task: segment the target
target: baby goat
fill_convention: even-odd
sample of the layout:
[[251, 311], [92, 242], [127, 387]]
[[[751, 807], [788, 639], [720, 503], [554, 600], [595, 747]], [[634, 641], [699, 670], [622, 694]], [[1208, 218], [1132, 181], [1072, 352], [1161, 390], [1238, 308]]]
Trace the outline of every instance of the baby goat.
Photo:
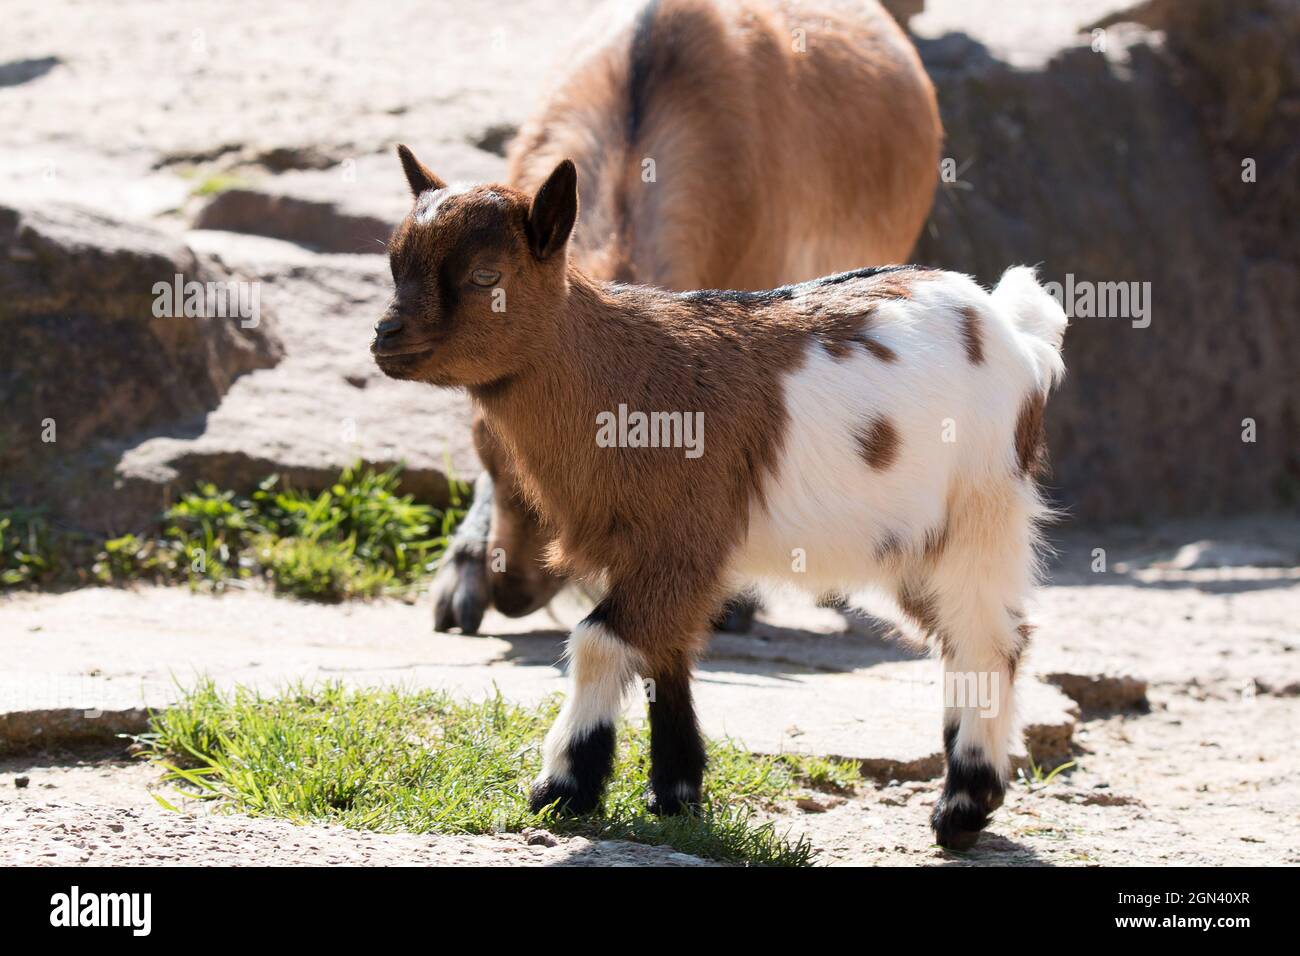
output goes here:
[[[559, 800], [578, 813], [595, 807], [612, 764], [616, 717], [637, 674], [651, 687], [651, 807], [673, 813], [699, 800], [705, 755], [689, 689], [693, 658], [723, 597], [749, 581], [790, 582], [810, 591], [884, 595], [942, 654], [945, 670], [944, 736], [949, 772], [931, 821], [941, 845], [968, 848], [1003, 798], [1013, 731], [1013, 680], [1031, 630], [1022, 611], [1035, 577], [1036, 522], [1046, 513], [1033, 479], [1041, 463], [1045, 397], [1064, 369], [1058, 352], [1067, 319], [1028, 268], [1011, 268], [991, 294], [964, 275], [908, 266], [863, 269], [762, 292], [671, 292], [593, 281], [568, 263], [567, 247], [578, 209], [575, 166], [563, 160], [533, 196], [503, 185], [450, 188], [399, 146], [415, 206], [389, 243], [396, 296], [377, 328], [371, 352], [386, 375], [466, 390], [517, 466], [522, 490], [556, 535], [550, 558], [556, 568], [603, 584], [605, 597], [568, 639], [573, 689], [544, 743], [544, 767], [531, 792], [534, 809]], [[688, 449], [642, 439], [607, 448], [610, 419], [638, 413], [703, 413], [704, 431]], [[987, 701], [962, 691], [993, 687]]]

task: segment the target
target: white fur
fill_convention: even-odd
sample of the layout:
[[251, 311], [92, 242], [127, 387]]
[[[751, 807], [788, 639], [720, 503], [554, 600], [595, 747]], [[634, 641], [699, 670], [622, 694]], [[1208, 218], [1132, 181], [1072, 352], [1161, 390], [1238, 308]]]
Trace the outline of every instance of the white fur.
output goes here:
[[[1016, 422], [1026, 397], [1044, 393], [1064, 373], [1058, 350], [1066, 319], [1059, 305], [1040, 288], [1031, 269], [1010, 269], [991, 295], [967, 277], [948, 273], [914, 282], [912, 299], [888, 301], [875, 308], [867, 333], [899, 357], [890, 363], [858, 348], [848, 357], [834, 358], [819, 344], [810, 345], [801, 366], [783, 382], [789, 422], [778, 468], [749, 514], [749, 534], [732, 565], [732, 584], [750, 581], [793, 584], [816, 595], [833, 590], [865, 597], [869, 606], [894, 597], [908, 581], [932, 594], [947, 655], [944, 669], [961, 673], [978, 672], [999, 683], [997, 708], [949, 707], [944, 720], [959, 724], [958, 758], [980, 756], [1005, 775], [1015, 718], [1009, 662], [1021, 642], [1011, 610], [1022, 608], [1034, 582], [1036, 523], [1045, 512], [1033, 482], [1021, 475], [1015, 445]], [[897, 458], [879, 471], [865, 463], [854, 435], [879, 416], [891, 423], [899, 439]], [[984, 362], [976, 365], [968, 357], [958, 317], [963, 306], [977, 309]], [[924, 557], [925, 535], [940, 531], [947, 523], [947, 543], [934, 561]], [[882, 558], [878, 549], [892, 538], [903, 550]]]
[[581, 739], [597, 726], [614, 724], [622, 709], [626, 692], [641, 667], [639, 657], [632, 648], [600, 624], [590, 624], [585, 621], [576, 626], [567, 643], [571, 689], [555, 722], [547, 733], [543, 746], [543, 768], [537, 780], [572, 782], [568, 753], [569, 744]]

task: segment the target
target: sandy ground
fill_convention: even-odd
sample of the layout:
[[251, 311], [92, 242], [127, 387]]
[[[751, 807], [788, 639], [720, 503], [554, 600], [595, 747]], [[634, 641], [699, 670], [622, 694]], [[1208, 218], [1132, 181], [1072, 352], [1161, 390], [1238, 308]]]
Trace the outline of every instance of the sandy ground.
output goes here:
[[[1102, 680], [1123, 676], [1147, 680], [1149, 709], [1109, 713], [1084, 709], [1074, 732], [1073, 765], [1045, 784], [1018, 778], [988, 832], [970, 854], [949, 854], [934, 846], [926, 818], [942, 783], [935, 778], [864, 784], [850, 797], [816, 794], [771, 810], [776, 826], [810, 838], [824, 865], [1295, 865], [1300, 858], [1300, 632], [1295, 623], [1300, 606], [1300, 520], [1274, 515], [1228, 521], [1183, 523], [1153, 530], [1061, 535], [1052, 582], [1039, 593], [1035, 614], [1040, 626], [1030, 666], [1040, 674], [1064, 673]], [[182, 816], [162, 810], [149, 793], [160, 785], [156, 771], [113, 758], [11, 757], [0, 763], [0, 851], [7, 862], [308, 863], [689, 863], [690, 858], [618, 844], [541, 837], [535, 846], [519, 835], [466, 838], [362, 833], [234, 816], [213, 817], [188, 804]], [[117, 591], [78, 592], [79, 607], [116, 604]], [[58, 595], [11, 598], [23, 619]], [[1098, 540], [1110, 549], [1112, 564], [1104, 576], [1089, 569]], [[274, 644], [281, 624], [264, 614], [262, 640]], [[519, 670], [538, 664], [518, 653], [504, 667]], [[872, 700], [862, 701], [863, 734], [870, 735]], [[432, 656], [448, 638], [430, 635]], [[535, 626], [550, 631], [555, 625], [539, 618]]]
[[[165, 811], [149, 794], [158, 789], [170, 803], [179, 799], [172, 789], [158, 786], [158, 773], [146, 765], [111, 759], [71, 761], [20, 767], [29, 784], [0, 791], [0, 865], [203, 866], [273, 865], [495, 866], [708, 866], [703, 860], [665, 848], [641, 846], [620, 841], [593, 841], [578, 837], [557, 837], [544, 831], [480, 836], [451, 836], [369, 833], [322, 826], [297, 826], [289, 822], [234, 815], [212, 815], [188, 807], [180, 813]], [[12, 761], [0, 773], [7, 785], [14, 767]]]

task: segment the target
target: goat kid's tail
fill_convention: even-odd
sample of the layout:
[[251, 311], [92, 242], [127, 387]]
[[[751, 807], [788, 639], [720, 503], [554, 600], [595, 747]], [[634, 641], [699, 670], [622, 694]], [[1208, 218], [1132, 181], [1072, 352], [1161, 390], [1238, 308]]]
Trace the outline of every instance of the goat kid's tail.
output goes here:
[[1011, 318], [1018, 330], [1024, 334], [1035, 357], [1039, 375], [1045, 393], [1063, 377], [1065, 370], [1060, 353], [1068, 319], [1060, 303], [1044, 289], [1038, 280], [1034, 268], [1018, 265], [1006, 270], [991, 295], [998, 309]]

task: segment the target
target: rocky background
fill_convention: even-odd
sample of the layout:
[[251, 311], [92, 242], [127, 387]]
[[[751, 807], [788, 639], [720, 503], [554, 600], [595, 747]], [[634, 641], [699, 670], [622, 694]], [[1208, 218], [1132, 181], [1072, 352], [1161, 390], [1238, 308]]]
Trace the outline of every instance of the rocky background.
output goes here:
[[[964, 173], [942, 189], [917, 258], [994, 281], [1008, 262], [1038, 262], [1049, 281], [1150, 283], [1150, 326], [1141, 329], [1124, 317], [1074, 317], [1066, 343], [1067, 383], [1048, 405], [1048, 427], [1059, 499], [1079, 521], [1131, 520], [1237, 511], [1296, 501], [1300, 490], [1300, 328], [1294, 318], [1300, 314], [1300, 4], [1292, 0], [1164, 0], [1095, 20], [1084, 45], [1058, 50], [1046, 63], [1018, 69], [966, 34], [952, 34], [919, 44], [937, 86], [947, 134], [946, 152]], [[1245, 418], [1255, 421], [1255, 442], [1241, 440]], [[1256, 175], [1244, 182], [1243, 164], [1250, 162]]]
[[[0, 49], [0, 312], [6, 356], [0, 371], [0, 479], [6, 499], [50, 505], [65, 522], [98, 531], [125, 531], [146, 522], [177, 490], [201, 478], [240, 488], [275, 469], [306, 485], [325, 482], [348, 460], [407, 461], [410, 486], [432, 500], [445, 496], [447, 472], [474, 477], [461, 400], [381, 379], [366, 360], [365, 337], [388, 292], [381, 244], [407, 202], [390, 154], [395, 141], [410, 140], [444, 176], [483, 179], [501, 174], [503, 151], [591, 2], [559, 0], [540, 18], [531, 4], [502, 2], [484, 23], [453, 3], [397, 2], [381, 12], [346, 2], [328, 19], [279, 5], [127, 3], [110, 12], [19, 0]], [[1239, 511], [1291, 504], [1300, 496], [1300, 335], [1293, 317], [1300, 313], [1300, 0], [1158, 0], [1130, 10], [1106, 0], [990, 4], [903, 0], [890, 5], [910, 24], [939, 92], [950, 166], [916, 259], [994, 280], [1008, 263], [1038, 262], [1049, 281], [1150, 283], [1149, 327], [1122, 317], [1076, 317], [1067, 342], [1068, 382], [1048, 408], [1055, 494], [1076, 521], [1088, 523]], [[176, 274], [259, 283], [265, 320], [250, 330], [228, 320], [154, 319], [151, 286]], [[1254, 422], [1254, 442], [1241, 440], [1246, 418]]]

